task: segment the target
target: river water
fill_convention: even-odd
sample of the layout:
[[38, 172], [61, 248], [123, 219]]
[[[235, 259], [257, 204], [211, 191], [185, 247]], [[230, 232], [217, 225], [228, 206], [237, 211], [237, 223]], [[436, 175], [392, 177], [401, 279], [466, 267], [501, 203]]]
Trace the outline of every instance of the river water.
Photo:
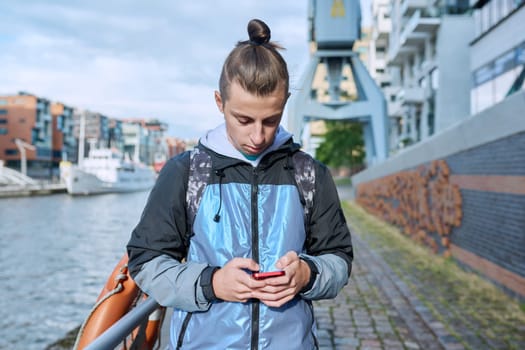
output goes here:
[[124, 253], [132, 229], [137, 223], [148, 196], [148, 191], [126, 194], [111, 194], [83, 197], [74, 197], [64, 194], [34, 197], [14, 198], [0, 198], [0, 349], [40, 350], [62, 337], [69, 331], [81, 324], [91, 309], [107, 278]]

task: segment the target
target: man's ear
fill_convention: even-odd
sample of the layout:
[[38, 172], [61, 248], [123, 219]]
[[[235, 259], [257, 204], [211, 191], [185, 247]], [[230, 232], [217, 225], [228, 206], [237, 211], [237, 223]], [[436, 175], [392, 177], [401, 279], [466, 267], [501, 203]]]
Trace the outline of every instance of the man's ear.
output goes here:
[[219, 91], [215, 90], [214, 95], [215, 101], [218, 108], [221, 113], [224, 113], [223, 108], [223, 102], [220, 94]]

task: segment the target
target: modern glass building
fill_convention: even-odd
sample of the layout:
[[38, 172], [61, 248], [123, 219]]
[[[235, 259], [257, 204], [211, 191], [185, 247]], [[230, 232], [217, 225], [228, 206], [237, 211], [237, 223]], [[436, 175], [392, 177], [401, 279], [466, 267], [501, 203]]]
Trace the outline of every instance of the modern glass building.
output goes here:
[[501, 101], [511, 94], [524, 88], [525, 66], [525, 32], [524, 28], [525, 18], [525, 0], [479, 0], [472, 2], [474, 22], [475, 37], [471, 44], [471, 78], [472, 82], [471, 93], [471, 114], [476, 114]]

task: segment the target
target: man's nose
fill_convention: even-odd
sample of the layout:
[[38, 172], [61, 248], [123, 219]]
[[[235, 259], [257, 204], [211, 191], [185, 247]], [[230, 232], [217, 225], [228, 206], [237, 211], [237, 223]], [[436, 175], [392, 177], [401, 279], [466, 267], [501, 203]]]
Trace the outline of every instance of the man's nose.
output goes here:
[[251, 137], [251, 141], [253, 142], [255, 146], [261, 145], [263, 144], [265, 139], [264, 132], [262, 125], [257, 125], [257, 123], [254, 127], [250, 136]]

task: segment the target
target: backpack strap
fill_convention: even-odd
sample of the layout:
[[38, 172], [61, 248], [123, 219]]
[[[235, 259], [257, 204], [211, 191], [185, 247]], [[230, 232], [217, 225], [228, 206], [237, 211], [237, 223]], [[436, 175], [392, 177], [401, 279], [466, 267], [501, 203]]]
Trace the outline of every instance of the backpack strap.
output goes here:
[[315, 193], [315, 167], [314, 160], [311, 156], [304, 152], [295, 152], [292, 157], [293, 163], [295, 182], [300, 194], [305, 216], [305, 227], [309, 226], [308, 225], [313, 205]]
[[[189, 226], [189, 235], [186, 242], [189, 246], [189, 240], [192, 234], [192, 227], [205, 187], [209, 183], [212, 170], [212, 163], [211, 156], [197, 147], [190, 151], [189, 170], [186, 197], [186, 215]], [[303, 205], [305, 221], [305, 227], [307, 230], [313, 205], [315, 193], [315, 168], [314, 159], [309, 155], [303, 152], [295, 152], [292, 156], [295, 183], [298, 189], [301, 201]]]
[[201, 201], [203, 192], [206, 186], [209, 182], [212, 169], [212, 165], [211, 156], [197, 147], [195, 147], [190, 153], [189, 171], [186, 195], [186, 217], [190, 227], [189, 231], [192, 235], [192, 226]]

